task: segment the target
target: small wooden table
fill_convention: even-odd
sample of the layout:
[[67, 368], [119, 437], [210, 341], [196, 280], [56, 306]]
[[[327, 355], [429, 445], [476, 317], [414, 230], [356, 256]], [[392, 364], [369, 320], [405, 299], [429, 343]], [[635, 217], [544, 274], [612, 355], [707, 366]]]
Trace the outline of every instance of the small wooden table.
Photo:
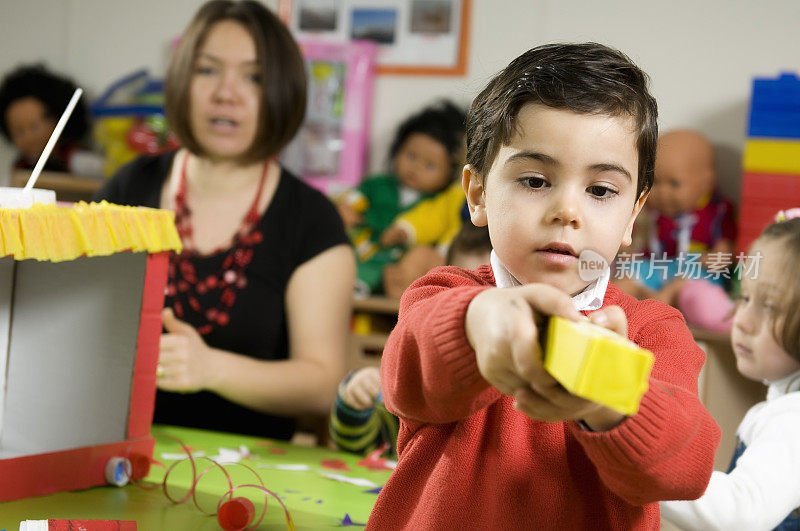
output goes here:
[[[86, 177], [58, 172], [42, 172], [37, 180], [35, 187], [45, 189], [54, 190], [58, 201], [72, 202], [81, 201], [90, 201], [93, 195], [107, 182], [99, 178]], [[27, 182], [31, 172], [27, 170], [13, 170], [10, 183], [13, 187], [24, 187]]]

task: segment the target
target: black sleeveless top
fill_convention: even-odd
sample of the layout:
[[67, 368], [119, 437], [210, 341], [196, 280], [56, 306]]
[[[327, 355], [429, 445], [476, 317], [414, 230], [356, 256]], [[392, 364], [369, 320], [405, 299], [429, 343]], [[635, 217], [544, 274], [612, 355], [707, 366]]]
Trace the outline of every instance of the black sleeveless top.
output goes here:
[[[285, 304], [285, 291], [291, 276], [297, 267], [333, 246], [349, 243], [340, 218], [334, 206], [323, 194], [307, 185], [283, 169], [279, 183], [272, 199], [257, 225], [263, 235], [263, 241], [253, 247], [253, 257], [246, 271], [247, 286], [237, 292], [236, 301], [229, 311], [230, 322], [225, 326], [215, 328], [203, 338], [209, 346], [264, 360], [287, 360], [289, 351]], [[154, 422], [283, 439], [292, 438], [295, 423], [292, 419], [263, 414], [235, 404], [214, 393], [204, 391], [188, 394], [173, 393], [159, 390], [157, 394]], [[104, 199], [112, 203], [159, 208], [162, 188], [171, 168], [175, 151], [157, 156], [143, 156], [122, 167], [95, 197], [96, 201]], [[219, 271], [226, 252], [192, 258], [198, 278], [204, 278]], [[210, 298], [197, 295], [202, 308], [217, 306], [218, 293]], [[196, 328], [203, 324], [192, 311], [183, 318]], [[164, 304], [168, 306], [188, 295], [179, 292], [174, 298], [168, 297]], [[183, 308], [189, 308], [188, 301], [182, 300]]]

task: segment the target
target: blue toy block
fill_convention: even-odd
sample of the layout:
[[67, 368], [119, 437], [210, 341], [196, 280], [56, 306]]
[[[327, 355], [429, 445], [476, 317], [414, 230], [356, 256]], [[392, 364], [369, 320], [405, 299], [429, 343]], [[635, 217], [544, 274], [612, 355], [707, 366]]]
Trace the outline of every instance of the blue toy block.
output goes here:
[[748, 135], [754, 137], [791, 138], [800, 138], [800, 80], [795, 73], [784, 72], [777, 78], [754, 78], [749, 117]]

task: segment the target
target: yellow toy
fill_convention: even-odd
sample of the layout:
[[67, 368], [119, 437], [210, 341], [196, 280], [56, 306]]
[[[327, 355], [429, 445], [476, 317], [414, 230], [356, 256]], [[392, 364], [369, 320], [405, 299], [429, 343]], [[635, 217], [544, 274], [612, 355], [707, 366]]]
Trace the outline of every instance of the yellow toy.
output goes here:
[[603, 405], [629, 416], [637, 412], [641, 398], [648, 388], [648, 379], [654, 360], [652, 353], [639, 347], [629, 340], [607, 329], [588, 322], [575, 322], [559, 317], [550, 317], [545, 341], [544, 368], [571, 393]]
[[786, 174], [800, 174], [800, 142], [789, 140], [768, 139], [762, 140], [751, 139], [746, 142], [743, 159], [743, 166], [746, 171]]

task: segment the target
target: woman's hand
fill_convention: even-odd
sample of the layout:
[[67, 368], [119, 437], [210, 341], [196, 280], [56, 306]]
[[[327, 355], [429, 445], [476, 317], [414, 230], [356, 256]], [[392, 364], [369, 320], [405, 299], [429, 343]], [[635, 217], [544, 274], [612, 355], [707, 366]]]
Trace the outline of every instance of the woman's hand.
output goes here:
[[176, 318], [172, 310], [168, 308], [162, 311], [162, 323], [167, 332], [161, 335], [160, 342], [160, 350], [157, 374], [157, 384], [159, 388], [168, 391], [187, 393], [197, 392], [209, 387], [209, 376], [214, 373], [211, 365], [213, 358], [213, 350], [207, 346], [198, 332], [189, 324]]
[[376, 399], [381, 390], [380, 371], [378, 367], [365, 367], [355, 372], [345, 386], [342, 398], [348, 405], [357, 410], [365, 410], [373, 407]]

